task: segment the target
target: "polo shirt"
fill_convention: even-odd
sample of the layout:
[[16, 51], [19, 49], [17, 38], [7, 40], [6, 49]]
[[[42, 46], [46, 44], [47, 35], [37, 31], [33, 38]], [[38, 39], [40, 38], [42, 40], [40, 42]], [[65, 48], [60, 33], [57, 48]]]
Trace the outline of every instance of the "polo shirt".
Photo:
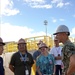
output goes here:
[[33, 59], [36, 60], [36, 59], [41, 53], [42, 52], [38, 50], [34, 52], [33, 55]]
[[17, 52], [13, 54], [10, 61], [10, 65], [14, 66], [15, 69], [14, 74], [15, 75], [26, 75], [25, 72], [26, 68], [24, 67], [27, 67], [29, 71], [29, 75], [31, 74], [31, 68], [33, 64], [34, 63], [33, 58], [31, 54], [27, 52], [27, 59], [29, 60], [24, 63], [21, 59], [20, 53], [18, 52]]

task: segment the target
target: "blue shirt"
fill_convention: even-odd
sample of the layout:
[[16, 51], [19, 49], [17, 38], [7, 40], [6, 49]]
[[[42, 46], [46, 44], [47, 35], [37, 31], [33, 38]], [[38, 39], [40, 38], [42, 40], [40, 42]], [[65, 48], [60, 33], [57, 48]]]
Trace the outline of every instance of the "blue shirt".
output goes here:
[[48, 74], [46, 75], [53, 74], [54, 70], [55, 60], [54, 61], [54, 56], [51, 54], [46, 55], [48, 56], [43, 56], [42, 54], [37, 58], [36, 62], [36, 66], [38, 66], [40, 70], [41, 73], [44, 74]]
[[0, 75], [4, 75], [4, 72], [3, 61], [2, 57], [0, 57]]
[[34, 52], [33, 55], [33, 59], [36, 60], [36, 58], [42, 53], [38, 50]]

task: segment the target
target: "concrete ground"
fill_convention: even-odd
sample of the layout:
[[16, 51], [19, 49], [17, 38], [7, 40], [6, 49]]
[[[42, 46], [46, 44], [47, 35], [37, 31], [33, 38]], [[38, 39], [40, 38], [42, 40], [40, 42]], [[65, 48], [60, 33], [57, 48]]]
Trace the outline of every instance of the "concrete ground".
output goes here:
[[14, 73], [10, 71], [10, 70], [7, 66], [5, 69], [5, 75], [14, 75]]

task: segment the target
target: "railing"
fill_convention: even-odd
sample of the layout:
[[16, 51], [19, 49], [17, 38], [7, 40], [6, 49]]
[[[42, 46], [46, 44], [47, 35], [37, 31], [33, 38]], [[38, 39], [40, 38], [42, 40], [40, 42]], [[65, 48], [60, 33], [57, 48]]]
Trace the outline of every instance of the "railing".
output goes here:
[[[39, 41], [40, 40], [42, 40], [45, 44], [46, 42], [47, 46], [52, 47], [53, 45], [53, 41], [52, 37], [48, 36], [39, 36], [35, 37], [32, 37], [24, 39], [27, 41], [27, 48], [29, 51], [33, 50], [37, 50], [38, 49], [37, 44]], [[18, 50], [17, 47], [17, 42], [13, 41], [14, 42], [10, 42], [6, 43], [5, 47], [4, 48], [5, 50], [3, 51], [8, 52], [14, 52]]]

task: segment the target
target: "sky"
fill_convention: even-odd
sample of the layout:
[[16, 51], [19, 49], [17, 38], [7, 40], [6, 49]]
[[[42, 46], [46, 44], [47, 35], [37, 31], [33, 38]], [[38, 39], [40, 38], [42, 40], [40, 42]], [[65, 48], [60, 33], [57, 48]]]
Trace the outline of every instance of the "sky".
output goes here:
[[[47, 35], [50, 36], [55, 32], [57, 27], [60, 25], [64, 25], [68, 26], [69, 29], [71, 33], [70, 37], [75, 37], [75, 0], [0, 0], [0, 35], [3, 39], [5, 42], [12, 41], [16, 41], [20, 39], [21, 38], [26, 38], [38, 36], [42, 36], [46, 35], [46, 28], [47, 30]], [[46, 20], [47, 21], [47, 25], [45, 25], [44, 21]]]

